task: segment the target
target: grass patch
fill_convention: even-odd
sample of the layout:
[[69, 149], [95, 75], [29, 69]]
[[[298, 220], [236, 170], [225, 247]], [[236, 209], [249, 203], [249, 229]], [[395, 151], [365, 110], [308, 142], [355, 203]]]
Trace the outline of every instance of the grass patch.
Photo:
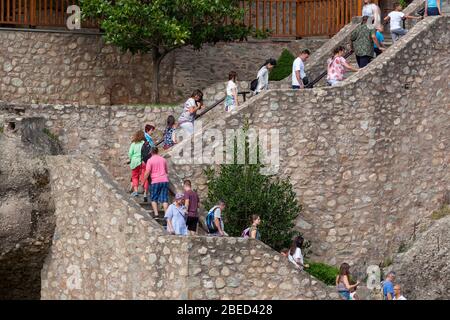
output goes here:
[[329, 265], [324, 263], [308, 261], [306, 262], [305, 260], [305, 263], [309, 264], [309, 268], [305, 268], [304, 270], [308, 273], [326, 284], [326, 285], [333, 286], [336, 284], [336, 277], [339, 273], [339, 269], [337, 267]]
[[42, 129], [42, 132], [47, 135], [50, 139], [57, 141], [58, 141], [58, 137], [47, 128], [43, 128], [45, 129]]
[[292, 72], [292, 66], [294, 61], [296, 57], [288, 50], [284, 49], [279, 58], [277, 61], [277, 65], [273, 68], [269, 75], [269, 80], [274, 81], [279, 81], [284, 79], [289, 76]]
[[4, 129], [3, 130], [3, 125], [0, 125], [0, 134], [2, 134]]
[[431, 216], [431, 219], [436, 220], [438, 220], [447, 216], [450, 215], [450, 205], [446, 204], [439, 209], [433, 212]]

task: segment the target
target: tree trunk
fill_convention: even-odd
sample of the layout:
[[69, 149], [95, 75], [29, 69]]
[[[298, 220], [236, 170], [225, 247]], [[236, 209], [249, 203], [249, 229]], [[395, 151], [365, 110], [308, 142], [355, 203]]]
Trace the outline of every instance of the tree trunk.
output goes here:
[[160, 70], [160, 66], [162, 59], [164, 56], [159, 52], [158, 48], [153, 48], [152, 53], [152, 63], [153, 61], [152, 70], [152, 91], [151, 102], [154, 103], [159, 103], [160, 101], [159, 90]]

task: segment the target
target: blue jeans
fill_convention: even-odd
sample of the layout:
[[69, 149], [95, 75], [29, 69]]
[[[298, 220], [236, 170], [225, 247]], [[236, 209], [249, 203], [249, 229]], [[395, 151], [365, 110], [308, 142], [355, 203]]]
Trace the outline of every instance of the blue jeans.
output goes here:
[[393, 42], [394, 43], [400, 39], [401, 37], [407, 33], [407, 30], [401, 28], [399, 29], [391, 30], [391, 34]]

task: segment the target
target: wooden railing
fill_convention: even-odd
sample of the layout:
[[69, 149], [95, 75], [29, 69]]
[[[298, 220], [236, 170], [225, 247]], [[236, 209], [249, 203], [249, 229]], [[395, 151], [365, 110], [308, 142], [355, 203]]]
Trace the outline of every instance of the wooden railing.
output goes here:
[[245, 11], [244, 21], [246, 25], [253, 26], [257, 29], [270, 30], [273, 37], [297, 37], [320, 36], [331, 36], [335, 34], [345, 25], [351, 21], [352, 17], [360, 15], [362, 0], [250, 0], [241, 2], [241, 6]]
[[[0, 24], [6, 25], [29, 26], [33, 27], [37, 26], [52, 27], [66, 27], [66, 22], [69, 15], [66, 11], [69, 6], [79, 2], [76, 0], [0, 0]], [[82, 27], [95, 27], [96, 25], [95, 21], [90, 20], [88, 21], [82, 21]]]
[[[245, 12], [244, 23], [249, 26], [264, 30], [270, 30], [273, 37], [290, 37], [331, 36], [338, 32], [344, 25], [350, 22], [352, 17], [360, 15], [362, 0], [247, 0], [240, 3]], [[0, 24], [53, 27], [65, 27], [68, 16], [66, 12], [68, 5], [77, 4], [78, 0], [0, 0]], [[91, 27], [96, 25], [93, 21], [82, 21], [82, 27]]]

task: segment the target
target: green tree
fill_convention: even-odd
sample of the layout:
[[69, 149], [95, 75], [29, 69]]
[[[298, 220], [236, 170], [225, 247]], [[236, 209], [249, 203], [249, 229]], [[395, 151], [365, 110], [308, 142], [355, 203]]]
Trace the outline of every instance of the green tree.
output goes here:
[[240, 0], [101, 0], [81, 0], [81, 7], [84, 18], [97, 18], [101, 28], [105, 33], [104, 37], [107, 43], [113, 44], [125, 51], [128, 50], [133, 53], [151, 53], [153, 65], [152, 72], [153, 83], [152, 92], [152, 102], [159, 102], [159, 85], [160, 65], [162, 60], [169, 52], [186, 45], [192, 45], [196, 49], [200, 49], [204, 43], [215, 43], [222, 41], [244, 40], [253, 31], [242, 23], [244, 11], [238, 7]]
[[212, 207], [221, 199], [225, 200], [226, 204], [224, 215], [225, 230], [232, 236], [240, 236], [243, 230], [250, 226], [250, 215], [259, 214], [262, 220], [260, 227], [262, 241], [276, 250], [279, 250], [290, 245], [292, 237], [298, 233], [293, 229], [295, 220], [301, 210], [301, 206], [298, 204], [297, 197], [289, 181], [260, 174], [261, 164], [229, 164], [220, 166], [218, 170], [210, 168], [205, 171], [208, 181], [208, 194], [205, 204], [208, 209]]

